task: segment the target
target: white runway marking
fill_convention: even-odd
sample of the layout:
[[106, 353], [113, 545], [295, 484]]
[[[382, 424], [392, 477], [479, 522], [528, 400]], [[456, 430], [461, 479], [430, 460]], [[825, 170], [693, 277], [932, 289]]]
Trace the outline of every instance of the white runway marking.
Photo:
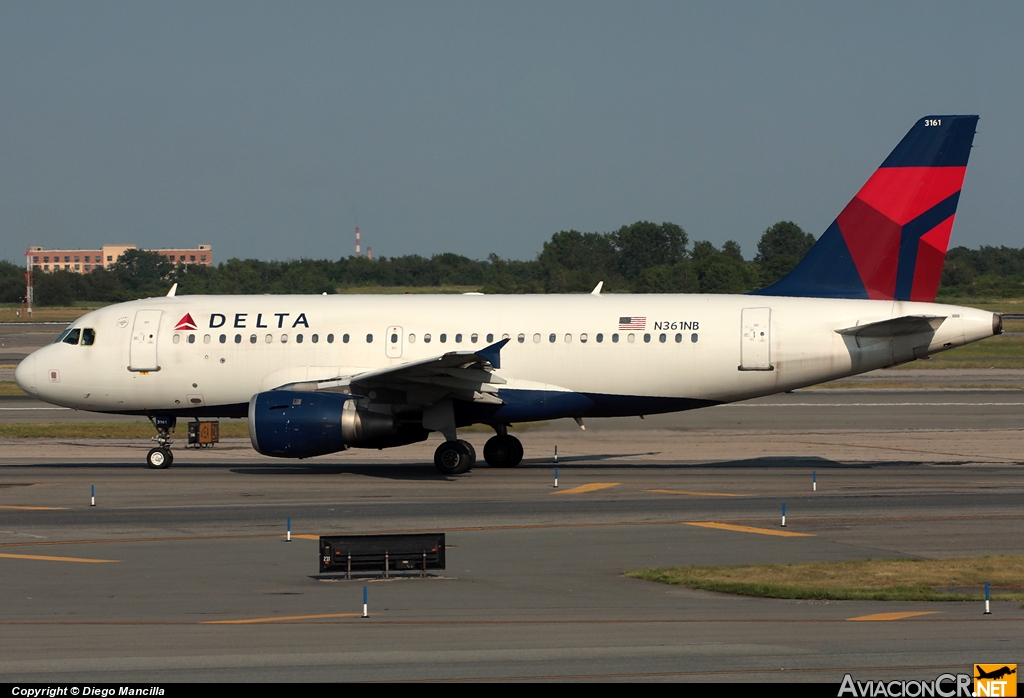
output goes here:
[[69, 410], [72, 408], [58, 407], [26, 407], [20, 408], [4, 407], [0, 407], [0, 411], [27, 411], [34, 410], [38, 411], [55, 410]]

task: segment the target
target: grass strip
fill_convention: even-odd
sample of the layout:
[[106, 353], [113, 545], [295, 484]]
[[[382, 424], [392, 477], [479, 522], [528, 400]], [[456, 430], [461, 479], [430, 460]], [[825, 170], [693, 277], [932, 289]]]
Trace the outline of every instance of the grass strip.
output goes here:
[[826, 563], [819, 562], [788, 565], [757, 565], [734, 567], [703, 567], [651, 568], [627, 571], [624, 576], [694, 589], [749, 596], [787, 599], [937, 601], [980, 601], [984, 599], [983, 587], [987, 580], [993, 588], [992, 600], [1024, 600], [1024, 555], [924, 560], [868, 560]]
[[[0, 424], [0, 438], [53, 438], [76, 439], [148, 439], [156, 434], [154, 427], [147, 422], [81, 422], [59, 423], [18, 423]], [[246, 421], [228, 422], [221, 421], [219, 428], [221, 438], [248, 438], [248, 426]], [[179, 422], [178, 428], [174, 435], [180, 443], [187, 435], [187, 428], [184, 422]]]
[[0, 397], [23, 397], [27, 395], [14, 381], [0, 381]]

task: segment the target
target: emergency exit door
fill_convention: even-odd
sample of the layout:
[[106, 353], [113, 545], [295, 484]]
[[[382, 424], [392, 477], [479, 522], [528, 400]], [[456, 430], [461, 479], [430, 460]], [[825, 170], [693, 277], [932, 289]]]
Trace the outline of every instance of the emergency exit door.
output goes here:
[[132, 331], [128, 371], [159, 371], [160, 367], [157, 360], [157, 342], [160, 319], [163, 311], [157, 310], [139, 310], [136, 314]]
[[402, 355], [402, 345], [403, 341], [402, 332], [402, 328], [397, 326], [389, 326], [385, 335], [386, 355], [389, 358], [400, 358]]
[[771, 336], [770, 332], [771, 316], [771, 308], [747, 308], [742, 310], [741, 326], [742, 330], [741, 343], [741, 362], [738, 370], [753, 371], [770, 371], [774, 368], [771, 362]]

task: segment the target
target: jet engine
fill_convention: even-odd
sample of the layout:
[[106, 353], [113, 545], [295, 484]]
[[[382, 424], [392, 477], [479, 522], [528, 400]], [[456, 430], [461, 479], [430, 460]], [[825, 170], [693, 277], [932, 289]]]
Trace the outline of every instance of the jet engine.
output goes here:
[[305, 458], [337, 452], [353, 447], [382, 448], [407, 444], [426, 439], [428, 433], [420, 424], [400, 423], [393, 416], [369, 411], [358, 406], [355, 396], [332, 393], [288, 391], [283, 390], [258, 393], [251, 398], [248, 412], [249, 432], [253, 448], [263, 455], [292, 458]]

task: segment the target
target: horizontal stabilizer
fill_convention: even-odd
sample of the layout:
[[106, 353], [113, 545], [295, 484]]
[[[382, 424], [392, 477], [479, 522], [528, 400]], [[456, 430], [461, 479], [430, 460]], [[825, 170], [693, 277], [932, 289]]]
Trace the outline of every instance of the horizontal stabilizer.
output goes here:
[[909, 315], [857, 326], [835, 330], [838, 334], [863, 338], [885, 338], [923, 333], [930, 333], [936, 331], [946, 318], [946, 316], [916, 315]]

